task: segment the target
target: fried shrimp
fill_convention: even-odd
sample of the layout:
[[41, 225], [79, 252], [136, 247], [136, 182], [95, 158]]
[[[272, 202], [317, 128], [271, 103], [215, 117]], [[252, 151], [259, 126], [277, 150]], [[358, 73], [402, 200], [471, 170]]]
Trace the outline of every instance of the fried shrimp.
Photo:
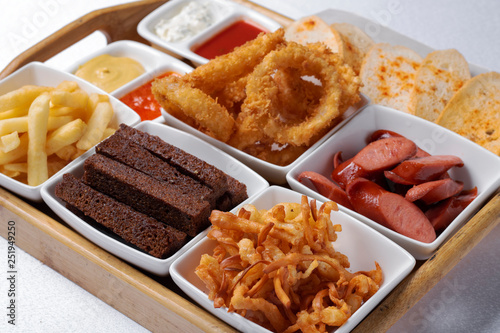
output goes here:
[[181, 110], [185, 115], [194, 119], [197, 124], [208, 131], [214, 137], [222, 141], [227, 141], [233, 132], [234, 126], [234, 119], [228, 112], [226, 108], [219, 104], [212, 98], [204, 93], [200, 90], [191, 86], [183, 80], [175, 76], [169, 76], [153, 83], [156, 88], [153, 90], [157, 99], [167, 101], [177, 109]]

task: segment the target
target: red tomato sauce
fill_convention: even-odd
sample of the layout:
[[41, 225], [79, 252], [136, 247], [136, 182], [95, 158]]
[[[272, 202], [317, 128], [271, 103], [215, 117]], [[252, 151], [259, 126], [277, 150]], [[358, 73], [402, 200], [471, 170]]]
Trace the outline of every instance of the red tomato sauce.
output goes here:
[[142, 121], [148, 120], [152, 120], [160, 116], [161, 116], [161, 106], [156, 100], [154, 96], [151, 91], [152, 82], [156, 79], [164, 77], [170, 75], [180, 75], [173, 72], [167, 72], [162, 74], [124, 95], [120, 100], [136, 112], [140, 116]]
[[212, 59], [218, 56], [229, 53], [234, 50], [234, 48], [242, 45], [248, 41], [255, 39], [259, 33], [267, 31], [251, 22], [242, 20], [243, 21], [238, 21], [229, 26], [201, 45], [192, 51], [197, 54], [208, 59]]

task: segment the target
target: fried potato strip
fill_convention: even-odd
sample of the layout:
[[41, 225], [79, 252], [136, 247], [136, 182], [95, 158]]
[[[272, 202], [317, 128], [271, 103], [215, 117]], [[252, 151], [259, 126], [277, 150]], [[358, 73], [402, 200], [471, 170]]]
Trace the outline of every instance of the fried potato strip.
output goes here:
[[325, 202], [318, 209], [314, 200], [310, 202], [304, 195], [300, 203], [281, 203], [268, 210], [260, 210], [252, 205], [245, 205], [235, 214], [214, 210], [210, 217], [212, 227], [208, 234], [208, 238], [218, 241], [212, 255], [204, 254], [195, 272], [208, 289], [208, 298], [214, 301], [214, 307], [226, 307], [228, 311], [237, 313], [275, 332], [323, 332], [330, 328], [341, 326], [365, 302], [376, 293], [383, 281], [383, 273], [381, 267], [375, 262], [375, 269], [368, 271], [351, 272], [347, 269], [350, 265], [347, 257], [334, 249], [334, 243], [342, 226], [332, 224], [331, 212], [338, 209], [334, 202]]

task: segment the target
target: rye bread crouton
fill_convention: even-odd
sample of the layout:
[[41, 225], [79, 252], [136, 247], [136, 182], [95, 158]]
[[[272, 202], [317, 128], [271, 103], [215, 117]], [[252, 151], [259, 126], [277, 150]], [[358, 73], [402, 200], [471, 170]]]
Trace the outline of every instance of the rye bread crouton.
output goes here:
[[70, 174], [64, 174], [62, 182], [56, 185], [55, 195], [72, 207], [71, 210], [77, 209], [81, 214], [108, 229], [125, 241], [131, 244], [155, 257], [162, 259], [167, 258], [183, 246], [187, 239], [186, 234], [137, 211], [126, 205], [98, 191], [85, 184], [79, 179]]
[[84, 163], [84, 174], [82, 178], [84, 182], [95, 189], [120, 201], [143, 213], [186, 233], [190, 236], [194, 236], [209, 226], [209, 218], [211, 207], [207, 201], [200, 201], [173, 188], [160, 181], [126, 165], [99, 154], [93, 154]]

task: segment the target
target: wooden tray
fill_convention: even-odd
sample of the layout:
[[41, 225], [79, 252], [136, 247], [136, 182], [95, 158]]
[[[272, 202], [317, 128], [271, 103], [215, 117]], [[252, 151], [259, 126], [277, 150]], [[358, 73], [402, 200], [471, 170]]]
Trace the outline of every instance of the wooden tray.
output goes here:
[[[183, 332], [231, 332], [235, 330], [200, 307], [180, 290], [169, 277], [159, 278], [138, 270], [103, 250], [76, 233], [55, 216], [44, 204], [25, 201], [0, 187], [0, 211], [1, 221], [0, 234], [7, 239], [7, 224], [9, 220], [14, 220], [18, 229], [23, 231], [16, 235], [16, 245], [42, 262], [151, 331], [157, 332], [177, 330]], [[497, 191], [473, 218], [472, 218], [428, 260], [418, 262], [415, 268], [372, 313], [357, 326], [354, 332], [378, 332], [387, 330], [398, 320], [500, 222], [500, 191]], [[94, 11], [71, 23], [18, 56], [0, 74], [0, 80], [31, 61], [45, 61], [95, 31], [102, 31], [110, 42], [125, 39], [148, 43], [137, 34], [136, 29], [139, 20], [167, 1], [161, 0], [145, 0]], [[252, 8], [286, 25], [290, 19], [246, 0], [232, 0]]]

